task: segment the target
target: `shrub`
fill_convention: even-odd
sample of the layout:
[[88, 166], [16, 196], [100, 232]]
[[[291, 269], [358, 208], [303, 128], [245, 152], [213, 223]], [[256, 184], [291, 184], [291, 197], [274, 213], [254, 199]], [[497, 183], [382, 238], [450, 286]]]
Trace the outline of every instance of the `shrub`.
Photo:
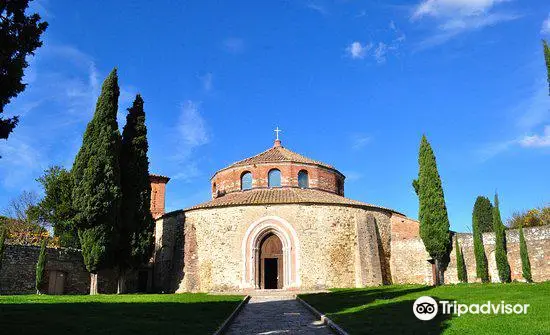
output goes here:
[[41, 288], [43, 287], [44, 281], [44, 272], [46, 259], [46, 255], [45, 254], [47, 241], [45, 238], [42, 242], [39, 255], [38, 260], [36, 267], [36, 288], [37, 294], [41, 294]]
[[467, 282], [467, 272], [463, 255], [458, 242], [458, 235], [455, 235], [455, 247], [456, 251], [457, 269], [457, 273], [459, 281], [465, 283]]
[[532, 282], [531, 268], [528, 253], [526, 242], [524, 236], [523, 229], [521, 226], [519, 230], [520, 249], [520, 253], [522, 265], [522, 274], [524, 278], [527, 282]]

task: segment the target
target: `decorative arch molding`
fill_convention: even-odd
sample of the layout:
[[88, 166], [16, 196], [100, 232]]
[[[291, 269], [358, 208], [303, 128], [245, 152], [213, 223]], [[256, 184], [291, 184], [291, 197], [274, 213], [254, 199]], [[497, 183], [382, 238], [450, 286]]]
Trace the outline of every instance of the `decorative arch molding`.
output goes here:
[[299, 276], [300, 260], [300, 247], [298, 237], [294, 228], [289, 222], [277, 216], [265, 216], [253, 222], [248, 228], [243, 238], [242, 245], [242, 254], [243, 260], [241, 288], [252, 288], [259, 289], [260, 285], [258, 264], [260, 247], [263, 238], [270, 234], [274, 234], [281, 240], [283, 248], [283, 289], [294, 288], [300, 287], [301, 284]]

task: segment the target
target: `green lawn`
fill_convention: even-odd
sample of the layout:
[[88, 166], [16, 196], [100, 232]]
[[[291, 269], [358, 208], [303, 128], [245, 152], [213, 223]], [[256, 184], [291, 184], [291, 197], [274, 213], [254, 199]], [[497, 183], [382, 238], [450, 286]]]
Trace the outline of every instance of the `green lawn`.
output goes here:
[[[516, 283], [508, 284], [465, 284], [433, 287], [405, 285], [387, 286], [358, 289], [335, 289], [328, 293], [301, 295], [300, 297], [326, 315], [351, 334], [550, 334], [550, 282], [535, 284]], [[459, 303], [469, 304], [473, 303], [482, 304], [488, 301], [498, 303], [502, 302], [514, 304], [531, 304], [526, 315], [505, 314], [497, 315], [470, 314], [446, 316], [440, 314], [430, 321], [420, 321], [413, 314], [412, 307], [415, 300], [421, 296], [430, 296], [438, 300], [455, 300]]]
[[212, 334], [232, 312], [244, 297], [238, 296], [218, 296], [203, 294], [173, 294], [155, 295], [108, 295], [86, 296], [54, 296], [42, 295], [0, 296], [0, 334], [139, 334]]

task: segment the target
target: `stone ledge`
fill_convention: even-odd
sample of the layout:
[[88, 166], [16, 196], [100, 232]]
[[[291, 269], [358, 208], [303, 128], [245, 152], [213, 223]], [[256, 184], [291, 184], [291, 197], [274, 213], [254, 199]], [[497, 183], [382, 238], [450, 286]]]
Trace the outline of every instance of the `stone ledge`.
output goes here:
[[331, 328], [336, 334], [343, 335], [350, 335], [333, 321], [325, 315], [321, 313], [302, 299], [300, 297], [296, 296], [296, 300], [302, 304], [315, 315], [320, 318], [321, 322], [322, 322]]
[[230, 324], [235, 318], [242, 309], [247, 304], [251, 297], [250, 295], [247, 295], [239, 304], [232, 313], [215, 332], [214, 335], [220, 335], [225, 333]]

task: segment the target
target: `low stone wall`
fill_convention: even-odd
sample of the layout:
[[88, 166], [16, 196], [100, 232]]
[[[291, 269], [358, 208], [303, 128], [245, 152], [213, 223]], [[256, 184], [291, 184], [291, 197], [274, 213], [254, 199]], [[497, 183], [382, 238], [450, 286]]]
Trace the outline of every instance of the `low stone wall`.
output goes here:
[[[550, 226], [541, 226], [537, 227], [524, 228], [524, 234], [527, 246], [531, 267], [532, 281], [539, 282], [550, 280]], [[450, 256], [450, 261], [445, 276], [446, 283], [458, 283], [456, 264], [455, 238], [458, 238], [459, 245], [463, 253], [467, 271], [468, 282], [476, 282], [480, 281], [476, 276], [476, 266], [473, 243], [473, 238], [472, 234], [464, 234], [460, 233], [453, 236], [453, 249]], [[506, 231], [507, 249], [508, 261], [510, 265], [512, 280], [523, 281], [522, 272], [522, 266], [519, 247], [519, 229], [511, 229]], [[495, 233], [483, 233], [483, 241], [488, 262], [490, 279], [493, 283], [499, 281], [495, 258]]]
[[[0, 294], [4, 295], [9, 294], [31, 294], [36, 293], [35, 285], [36, 271], [36, 265], [40, 251], [40, 246], [24, 245], [7, 245], [3, 255], [0, 273]], [[62, 248], [47, 248], [44, 280], [45, 282], [43, 290], [47, 292], [50, 271], [60, 271], [64, 273], [65, 277], [64, 292], [67, 294], [87, 294], [89, 290], [90, 275], [86, 270], [84, 266], [82, 256], [79, 250], [75, 250]]]
[[[432, 284], [433, 280], [431, 264], [427, 262], [430, 258], [419, 235], [419, 223], [414, 220], [393, 215], [392, 220], [391, 262], [392, 280], [393, 284], [406, 283]], [[524, 228], [524, 234], [530, 259], [533, 281], [538, 282], [550, 280], [550, 226]], [[458, 283], [456, 260], [455, 239], [458, 238], [465, 262], [468, 282], [477, 282], [481, 281], [476, 276], [476, 264], [473, 245], [473, 235], [468, 233], [455, 233], [453, 237], [452, 248], [450, 255], [450, 261], [445, 272], [445, 283]], [[519, 249], [519, 231], [515, 229], [506, 230], [508, 260], [511, 268], [512, 280], [523, 281], [521, 259]], [[483, 241], [488, 262], [489, 274], [492, 282], [499, 282], [494, 253], [495, 237], [494, 233], [483, 233]]]
[[[32, 294], [36, 293], [35, 285], [36, 271], [36, 265], [40, 251], [40, 247], [32, 245], [15, 245], [7, 244], [3, 254], [0, 271], [0, 295], [19, 294]], [[43, 292], [48, 292], [50, 273], [56, 271], [63, 273], [64, 281], [64, 287], [63, 294], [89, 294], [90, 274], [85, 268], [80, 250], [61, 248], [46, 248], [46, 262], [45, 267]], [[99, 278], [98, 289], [99, 293], [116, 293], [116, 275], [112, 269], [99, 272]], [[135, 285], [133, 274], [128, 281], [130, 288]]]

